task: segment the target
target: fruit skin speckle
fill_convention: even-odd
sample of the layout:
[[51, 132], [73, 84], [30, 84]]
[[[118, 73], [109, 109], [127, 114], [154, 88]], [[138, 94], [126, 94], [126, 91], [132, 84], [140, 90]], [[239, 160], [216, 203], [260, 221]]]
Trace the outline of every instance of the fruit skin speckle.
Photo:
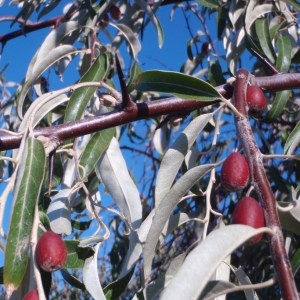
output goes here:
[[[260, 228], [265, 226], [265, 220], [263, 210], [259, 203], [253, 198], [251, 197], [243, 197], [237, 204], [234, 211], [232, 220], [233, 224], [241, 224], [250, 226], [254, 228]], [[249, 241], [250, 246], [259, 243], [262, 238], [263, 234], [259, 234], [255, 236]]]
[[35, 252], [36, 261], [39, 267], [48, 272], [52, 272], [57, 270], [63, 267], [66, 261], [67, 257], [67, 250], [66, 246], [64, 242], [59, 235], [51, 231], [47, 231], [42, 235], [38, 241]]
[[23, 300], [39, 300], [38, 291], [36, 290], [32, 290], [28, 292], [24, 295]]
[[247, 186], [249, 181], [250, 175], [250, 171], [248, 162], [245, 157], [241, 154], [237, 152], [232, 152], [226, 159], [223, 164], [221, 171], [221, 183], [228, 191], [232, 192], [242, 190]]
[[267, 101], [265, 95], [261, 89], [262, 88], [260, 88], [256, 86], [248, 86], [246, 93], [246, 101], [248, 105], [249, 109], [249, 113], [257, 117], [261, 116], [261, 115], [266, 108], [267, 106]]

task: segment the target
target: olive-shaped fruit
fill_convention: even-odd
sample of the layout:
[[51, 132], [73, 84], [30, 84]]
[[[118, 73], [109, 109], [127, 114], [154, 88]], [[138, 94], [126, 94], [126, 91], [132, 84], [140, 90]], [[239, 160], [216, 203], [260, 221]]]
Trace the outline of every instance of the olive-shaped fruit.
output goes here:
[[23, 298], [23, 300], [39, 300], [39, 298], [38, 291], [36, 290], [31, 290], [25, 294]]
[[98, 23], [99, 27], [103, 28], [107, 27], [107, 26], [109, 22], [109, 16], [108, 14], [104, 14], [101, 18]]
[[262, 89], [256, 86], [248, 86], [246, 93], [246, 101], [248, 105], [249, 109], [249, 113], [255, 116], [259, 117], [267, 107], [267, 101], [265, 95], [262, 90]]
[[249, 164], [245, 157], [241, 154], [237, 152], [233, 152], [226, 158], [222, 166], [221, 171], [221, 183], [227, 190], [231, 192], [241, 190], [245, 188], [248, 184], [250, 175]]
[[[259, 203], [254, 198], [250, 197], [243, 197], [237, 204], [234, 210], [233, 215], [232, 222], [235, 224], [241, 224], [250, 226], [254, 228], [260, 228], [265, 226], [265, 220], [263, 210]], [[259, 234], [255, 236], [249, 241], [249, 244], [257, 244], [262, 238], [263, 234]]]
[[35, 255], [38, 266], [45, 271], [52, 272], [57, 270], [63, 267], [66, 261], [67, 257], [67, 249], [65, 244], [61, 237], [57, 234], [51, 231], [47, 231], [40, 237], [36, 246]]
[[111, 16], [111, 17], [113, 20], [117, 20], [121, 19], [122, 15], [122, 13], [120, 9], [117, 5], [113, 5], [109, 8], [109, 12]]

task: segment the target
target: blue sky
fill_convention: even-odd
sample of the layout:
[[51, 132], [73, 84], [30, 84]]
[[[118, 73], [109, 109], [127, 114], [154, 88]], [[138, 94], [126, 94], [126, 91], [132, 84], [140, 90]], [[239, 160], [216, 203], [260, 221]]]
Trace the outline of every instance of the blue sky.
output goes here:
[[[155, 68], [178, 71], [183, 61], [183, 57], [186, 57], [186, 41], [190, 37], [180, 7], [176, 11], [171, 22], [169, 18], [169, 14], [171, 10], [171, 6], [167, 6], [160, 9], [158, 13], [158, 17], [164, 30], [165, 40], [162, 48], [159, 50], [157, 35], [153, 24], [149, 24], [145, 31], [142, 42], [143, 48], [138, 57], [140, 63], [143, 69], [153, 69]], [[5, 73], [7, 80], [18, 81], [22, 80], [25, 76], [27, 67], [34, 54], [50, 30], [49, 27], [35, 32], [30, 33], [26, 36], [9, 41], [5, 47], [0, 62], [0, 70], [6, 63], [10, 63]], [[6, 1], [4, 6], [0, 8], [0, 17], [11, 15], [15, 15], [18, 10], [17, 6], [8, 6]], [[10, 29], [10, 22], [2, 22], [0, 28], [0, 35], [20, 28], [17, 23]], [[45, 16], [42, 20], [62, 14], [62, 7], [55, 8], [55, 12]], [[194, 18], [190, 18], [191, 24], [199, 25], [198, 21]], [[194, 26], [192, 28], [194, 35], [198, 29]], [[37, 21], [32, 17], [30, 21]], [[211, 28], [215, 31], [214, 27]]]

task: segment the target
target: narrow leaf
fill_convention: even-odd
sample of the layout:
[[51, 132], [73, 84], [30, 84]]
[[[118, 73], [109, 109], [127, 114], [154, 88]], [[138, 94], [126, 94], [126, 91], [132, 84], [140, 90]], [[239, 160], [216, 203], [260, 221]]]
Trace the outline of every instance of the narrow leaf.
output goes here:
[[198, 299], [202, 291], [220, 263], [226, 259], [232, 252], [250, 238], [261, 232], [266, 231], [266, 228], [260, 229], [255, 229], [249, 226], [243, 225], [231, 225], [212, 231], [208, 236], [208, 237], [192, 250], [186, 258], [182, 266], [173, 279], [164, 291], [161, 298], [162, 300], [169, 299], [190, 299], [188, 300]]
[[289, 71], [292, 57], [292, 49], [291, 40], [289, 36], [287, 35], [280, 35], [276, 41], [276, 45], [278, 49], [278, 56], [276, 62], [276, 69], [282, 72], [287, 72]]
[[102, 182], [113, 198], [121, 211], [121, 212], [131, 224], [134, 230], [135, 229], [139, 228], [142, 216], [142, 207], [139, 192], [130, 175], [127, 168], [126, 163], [120, 150], [118, 142], [114, 137], [105, 153], [101, 158], [97, 166], [98, 174]]
[[268, 59], [270, 62], [274, 63], [276, 55], [272, 45], [272, 41], [271, 41], [269, 25], [268, 19], [264, 18], [259, 18], [261, 19], [257, 19], [255, 23], [256, 33], [258, 37], [261, 48], [262, 49], [264, 54]]
[[[236, 277], [241, 285], [251, 285], [252, 283], [250, 279], [242, 268], [242, 267], [237, 268], [239, 269], [234, 270], [234, 273]], [[245, 295], [247, 300], [254, 300], [258, 298], [254, 290], [245, 290]]]
[[140, 0], [136, 1], [142, 8], [146, 13], [151, 21], [154, 25], [156, 29], [158, 37], [158, 42], [159, 48], [161, 48], [163, 44], [164, 36], [163, 30], [161, 25], [158, 19], [151, 8], [147, 3], [147, 2], [143, 0]]
[[207, 124], [213, 116], [212, 112], [209, 114], [201, 115], [190, 122], [190, 123], [177, 138], [172, 146], [168, 149], [163, 158], [159, 169], [156, 181], [155, 196], [155, 206], [157, 207], [164, 198], [169, 191], [172, 185], [180, 167], [183, 161], [189, 150], [192, 146], [199, 134]]
[[[151, 226], [155, 210], [152, 210], [151, 212], [143, 222], [140, 227], [137, 231], [131, 231], [130, 235], [129, 248], [126, 255], [125, 259], [123, 261], [122, 270], [119, 276], [119, 280], [120, 279], [126, 276], [131, 271], [141, 255], [143, 250], [143, 246], [145, 242]], [[174, 229], [192, 219], [189, 215], [182, 213], [179, 214], [176, 214], [171, 216], [165, 225], [163, 229], [161, 234], [161, 238], [162, 238], [173, 232]]]
[[48, 5], [43, 6], [42, 10], [39, 12], [38, 17], [37, 19], [39, 20], [44, 16], [51, 12], [54, 8], [55, 9], [60, 2], [59, 0], [55, 0], [51, 1]]
[[78, 51], [76, 48], [71, 45], [64, 45], [57, 47], [52, 50], [40, 61], [36, 61], [32, 70], [31, 71], [30, 76], [26, 76], [26, 79], [19, 96], [18, 99], [18, 112], [19, 116], [23, 116], [23, 105], [25, 97], [27, 94], [32, 84], [41, 76], [43, 72], [55, 63], [64, 57], [73, 54], [77, 53]]
[[73, 20], [66, 22], [61, 23], [59, 26], [52, 30], [50, 32], [37, 52], [30, 64], [29, 74], [35, 66], [36, 62], [41, 61], [48, 55], [50, 51], [54, 49], [60, 45], [72, 45], [80, 33], [79, 29], [81, 26], [80, 22], [80, 18], [76, 19], [78, 20]]
[[128, 84], [127, 82], [127, 87], [129, 94], [134, 88], [134, 81], [138, 75], [138, 73], [139, 75], [142, 71], [137, 62], [134, 62], [130, 70], [130, 78]]
[[28, 125], [28, 123], [32, 121], [32, 126], [34, 127], [41, 121], [44, 116], [56, 107], [67, 101], [69, 99], [67, 95], [63, 94], [59, 91], [57, 91], [48, 93], [42, 95], [33, 102], [27, 110], [21, 123], [19, 127], [19, 131], [22, 132]]
[[244, 27], [240, 28], [236, 29], [236, 33], [231, 41], [231, 38], [230, 40], [231, 31], [227, 30], [229, 31], [226, 32], [228, 36], [227, 39], [228, 39], [228, 43], [225, 47], [227, 51], [226, 52], [226, 60], [229, 67], [230, 73], [235, 74], [239, 64], [240, 58], [243, 53], [245, 49], [245, 41], [246, 33]]
[[223, 75], [221, 65], [219, 61], [220, 60], [212, 60], [211, 62], [210, 60], [210, 65], [208, 73], [208, 79], [214, 86], [223, 84], [227, 81], [226, 80]]
[[299, 147], [300, 143], [300, 123], [299, 121], [292, 131], [288, 137], [284, 147], [284, 153], [287, 154], [292, 154], [297, 147]]
[[150, 228], [152, 223], [152, 221], [154, 214], [154, 210], [152, 210], [145, 220], [142, 223], [140, 227], [137, 231], [131, 231], [130, 233], [130, 237], [129, 248], [126, 255], [125, 259], [123, 261], [122, 269], [118, 279], [120, 279], [126, 276], [134, 266], [135, 264], [138, 260], [143, 250], [143, 245], [145, 242]]
[[177, 204], [179, 203], [181, 199], [197, 181], [199, 181], [205, 174], [217, 166], [213, 164], [209, 165], [203, 165], [195, 167], [187, 171], [174, 185], [171, 189], [165, 196], [163, 200], [155, 210], [155, 214], [152, 225], [149, 231], [145, 245], [144, 252], [144, 274], [146, 279], [150, 274], [151, 270], [152, 260], [154, 256], [157, 243], [165, 225]]
[[285, 0], [283, 1], [292, 5], [292, 6], [300, 12], [300, 5], [298, 1], [292, 0]]
[[62, 276], [64, 280], [72, 286], [72, 287], [80, 289], [85, 291], [86, 290], [84, 285], [79, 279], [72, 275], [66, 270], [65, 269], [61, 269], [60, 271]]
[[178, 97], [185, 99], [191, 99], [205, 101], [212, 101], [221, 98], [221, 96], [213, 86], [206, 82], [195, 77], [176, 72], [152, 70], [153, 71], [146, 71], [140, 74], [137, 78], [135, 83], [136, 89], [144, 92], [147, 91], [155, 91], [163, 93], [172, 94]]
[[93, 299], [98, 300], [106, 300], [105, 296], [103, 292], [101, 284], [99, 279], [98, 268], [98, 251], [101, 244], [100, 243], [95, 246], [95, 255], [92, 256], [86, 259], [85, 262], [83, 269], [83, 281], [85, 286], [87, 290], [93, 298]]
[[[116, 24], [110, 23], [110, 25], [116, 27], [125, 38], [129, 45], [131, 50], [132, 55], [134, 60], [138, 59], [137, 58], [138, 53], [140, 52], [142, 47], [141, 46], [140, 42], [136, 35], [132, 30], [132, 29], [124, 24], [118, 23], [120, 24]], [[117, 42], [120, 39], [116, 39], [116, 44]], [[114, 44], [114, 43], [115, 42], [111, 43]]]
[[212, 9], [214, 8], [218, 8], [220, 6], [218, 1], [214, 0], [197, 0], [198, 4], [199, 3], [205, 7], [212, 8]]
[[296, 274], [300, 267], [300, 248], [298, 248], [293, 255], [291, 261], [292, 270], [294, 274]]
[[[68, 103], [65, 114], [64, 123], [66, 123], [80, 119], [88, 103], [96, 89], [95, 87], [83, 87], [85, 88], [80, 88], [74, 91]], [[98, 56], [90, 68], [81, 79], [80, 82], [98, 82], [102, 80], [105, 76], [108, 68], [108, 57], [105, 53], [99, 56]]]
[[254, 22], [259, 18], [265, 14], [272, 12], [272, 11], [274, 8], [273, 4], [269, 3], [265, 3], [261, 4], [257, 2], [259, 1], [250, 1], [247, 6], [245, 18], [245, 27], [246, 31], [250, 36], [251, 34], [251, 27]]
[[80, 165], [83, 167], [84, 171], [84, 176], [87, 176], [92, 172], [100, 158], [104, 152], [108, 147], [111, 141], [111, 140], [115, 134], [115, 129], [113, 128], [108, 128], [110, 129], [103, 130], [94, 134], [91, 139], [88, 143], [83, 152], [80, 159]]
[[[230, 255], [219, 265], [215, 271], [214, 278], [215, 280], [222, 281], [226, 281], [226, 282], [230, 280], [230, 275], [231, 271], [230, 266], [231, 255]], [[217, 300], [226, 300], [226, 295], [222, 295], [217, 298]]]
[[266, 119], [271, 122], [279, 117], [282, 113], [284, 109], [286, 104], [289, 99], [291, 92], [290, 90], [285, 90], [276, 93], [274, 100], [272, 104], [272, 107], [268, 113]]
[[79, 245], [79, 241], [75, 240], [66, 240], [65, 243], [67, 247], [68, 251], [67, 261], [66, 262], [64, 266], [64, 268], [81, 268], [84, 266], [85, 260], [89, 257], [93, 256], [95, 253], [93, 248], [91, 247], [78, 247]]
[[51, 230], [58, 234], [64, 234], [68, 235], [71, 234], [72, 230], [71, 221], [71, 214], [69, 198], [71, 191], [70, 189], [66, 188], [61, 190], [58, 193], [52, 197], [51, 198], [51, 202], [47, 210], [47, 214], [50, 221]]
[[11, 292], [19, 287], [24, 277], [26, 271], [29, 258], [29, 253], [30, 239], [34, 216], [35, 207], [40, 194], [44, 176], [46, 159], [44, 148], [42, 143], [39, 140], [29, 137], [26, 143], [26, 148], [24, 156], [24, 160], [21, 164], [18, 174], [18, 178], [19, 182], [17, 186], [15, 202], [10, 223], [5, 255], [4, 280], [7, 290]]
[[111, 300], [118, 299], [118, 298], [128, 286], [128, 284], [133, 274], [134, 270], [133, 267], [132, 269], [126, 276], [122, 278], [112, 282], [103, 289], [106, 297], [106, 300]]

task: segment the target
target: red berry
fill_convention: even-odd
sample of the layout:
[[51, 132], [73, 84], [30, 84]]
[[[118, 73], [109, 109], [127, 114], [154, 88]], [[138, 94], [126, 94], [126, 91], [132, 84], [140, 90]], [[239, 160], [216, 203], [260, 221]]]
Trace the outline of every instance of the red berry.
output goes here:
[[110, 15], [113, 20], [117, 20], [121, 19], [122, 15], [121, 11], [119, 7], [115, 5], [112, 5], [109, 9], [109, 11]]
[[224, 187], [229, 191], [236, 191], [244, 189], [248, 185], [250, 173], [249, 166], [248, 162], [244, 156], [237, 152], [232, 152], [226, 159], [223, 164], [221, 171], [221, 181]]
[[263, 92], [259, 87], [255, 86], [248, 86], [246, 94], [246, 101], [248, 105], [249, 109], [249, 112], [255, 116], [257, 116], [261, 115], [264, 110], [266, 109], [267, 105], [267, 101], [265, 96]]
[[35, 254], [37, 263], [44, 271], [51, 272], [55, 271], [63, 267], [66, 261], [67, 257], [67, 250], [66, 246], [64, 242], [59, 235], [51, 231], [47, 231], [42, 235], [38, 241]]
[[39, 300], [38, 291], [36, 290], [32, 290], [28, 292], [24, 295], [23, 300]]
[[203, 56], [207, 56], [209, 55], [210, 45], [208, 42], [206, 42], [202, 44], [201, 50], [201, 54], [205, 55]]
[[[237, 204], [234, 211], [233, 216], [233, 223], [236, 224], [241, 224], [248, 225], [254, 228], [260, 228], [265, 226], [265, 222], [263, 210], [261, 206], [259, 204], [254, 198], [250, 197], [243, 197]], [[249, 243], [253, 245], [254, 244], [258, 243], [262, 238], [263, 234], [259, 234], [251, 238], [251, 239]]]
[[104, 14], [101, 18], [98, 23], [99, 27], [104, 28], [108, 25], [109, 21], [109, 17], [108, 14]]

